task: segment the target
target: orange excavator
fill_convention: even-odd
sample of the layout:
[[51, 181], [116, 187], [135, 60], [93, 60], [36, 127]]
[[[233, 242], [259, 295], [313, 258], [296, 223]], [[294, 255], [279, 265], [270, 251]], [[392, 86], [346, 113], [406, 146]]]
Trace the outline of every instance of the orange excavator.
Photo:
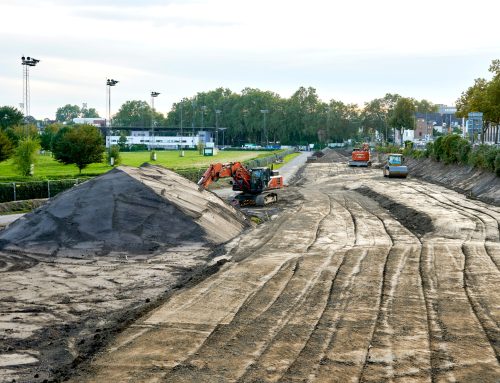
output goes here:
[[245, 168], [243, 164], [239, 162], [234, 162], [225, 164], [219, 163], [212, 164], [205, 172], [202, 177], [198, 182], [199, 188], [205, 188], [212, 183], [217, 181], [220, 178], [232, 177], [232, 190], [242, 192], [235, 197], [235, 200], [242, 206], [250, 205], [263, 206], [278, 200], [278, 194], [272, 190], [284, 188], [283, 177], [279, 175], [277, 171], [274, 171], [266, 167], [261, 167], [249, 169]]
[[351, 156], [351, 160], [348, 162], [349, 166], [355, 166], [364, 167], [371, 166], [370, 149], [369, 145], [368, 143], [364, 143], [361, 148], [357, 148], [353, 149]]

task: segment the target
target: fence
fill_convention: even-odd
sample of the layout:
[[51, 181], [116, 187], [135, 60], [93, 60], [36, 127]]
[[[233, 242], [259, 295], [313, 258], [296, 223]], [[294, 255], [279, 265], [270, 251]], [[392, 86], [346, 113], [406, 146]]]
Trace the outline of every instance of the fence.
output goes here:
[[[53, 197], [59, 193], [72, 187], [88, 179], [89, 178], [78, 178], [74, 179], [49, 180], [41, 181], [0, 183], [0, 202], [7, 202], [21, 200], [38, 199], [49, 198]], [[245, 166], [249, 168], [268, 166], [277, 160], [281, 160], [287, 155], [296, 151], [293, 149], [288, 149], [280, 153], [244, 162]], [[177, 173], [194, 182], [198, 181], [206, 170], [206, 168], [201, 168], [197, 169], [181, 169], [175, 170]]]
[[18, 182], [0, 183], [0, 202], [5, 202], [21, 200], [35, 199], [50, 198], [61, 192], [70, 188], [86, 180], [87, 179], [75, 179], [48, 180], [42, 181]]

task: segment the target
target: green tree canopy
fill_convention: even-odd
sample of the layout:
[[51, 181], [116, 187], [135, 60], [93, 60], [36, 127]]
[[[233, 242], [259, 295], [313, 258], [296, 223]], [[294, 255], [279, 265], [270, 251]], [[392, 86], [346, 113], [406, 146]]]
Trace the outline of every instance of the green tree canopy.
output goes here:
[[80, 172], [91, 163], [101, 162], [104, 150], [103, 138], [98, 128], [90, 125], [80, 125], [72, 127], [64, 127], [59, 130], [54, 138], [53, 149], [53, 153], [56, 160], [65, 164], [76, 164]]
[[40, 136], [41, 149], [49, 151], [53, 151], [53, 148], [54, 140], [58, 131], [62, 128], [62, 124], [52, 124], [45, 126], [43, 132]]
[[81, 111], [79, 105], [74, 105], [68, 104], [66, 105], [61, 107], [57, 109], [56, 114], [56, 119], [57, 121], [62, 123], [67, 122], [65, 123], [70, 123], [72, 122], [74, 118], [76, 118], [80, 117]]
[[0, 162], [4, 161], [11, 157], [12, 153], [13, 155], [14, 146], [12, 142], [7, 135], [7, 134], [0, 130]]
[[2, 106], [0, 109], [0, 129], [2, 130], [19, 125], [23, 122], [23, 116], [22, 112], [17, 109], [13, 107], [7, 106]]
[[[401, 97], [399, 98], [390, 114], [388, 124], [392, 127], [397, 130], [401, 133], [403, 129], [414, 129], [415, 119], [414, 121], [415, 105], [412, 99], [408, 98]], [[403, 139], [401, 134], [401, 144]]]
[[[118, 127], [151, 127], [151, 124], [153, 116], [153, 110], [147, 102], [138, 100], [133, 100], [131, 101], [126, 101], [120, 108], [113, 118], [113, 126]], [[162, 114], [155, 111], [154, 118], [155, 126], [165, 126], [165, 118]]]
[[32, 168], [35, 164], [37, 159], [36, 155], [40, 148], [39, 139], [27, 136], [21, 139], [18, 143], [13, 155], [14, 163], [19, 172], [24, 176], [28, 176], [32, 175]]

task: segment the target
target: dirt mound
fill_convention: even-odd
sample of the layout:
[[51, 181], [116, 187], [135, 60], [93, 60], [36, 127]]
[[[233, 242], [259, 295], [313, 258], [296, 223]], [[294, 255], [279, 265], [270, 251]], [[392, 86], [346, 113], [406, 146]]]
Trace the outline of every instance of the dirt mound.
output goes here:
[[215, 245], [225, 242], [235, 237], [248, 225], [242, 214], [210, 192], [198, 189], [196, 184], [162, 167], [148, 165], [137, 168], [122, 166], [60, 194], [46, 205], [16, 221], [0, 234], [0, 249], [44, 255], [71, 256], [79, 257], [122, 253], [126, 255], [151, 254], [172, 247], [188, 243]]
[[408, 166], [410, 176], [417, 177], [429, 182], [437, 183], [465, 194], [470, 197], [479, 199], [485, 202], [500, 206], [500, 177], [496, 176], [494, 173], [468, 166], [456, 165], [448, 165], [428, 159], [417, 159], [408, 158], [406, 162]]

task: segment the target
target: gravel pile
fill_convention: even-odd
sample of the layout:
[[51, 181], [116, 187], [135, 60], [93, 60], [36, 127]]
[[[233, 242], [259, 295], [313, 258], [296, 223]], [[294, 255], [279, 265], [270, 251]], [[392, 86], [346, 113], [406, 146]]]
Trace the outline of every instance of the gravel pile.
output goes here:
[[198, 189], [197, 185], [173, 172], [158, 166], [144, 165], [139, 168], [121, 166], [58, 195], [47, 204], [13, 223], [5, 230], [0, 233], [0, 250], [50, 256], [81, 257], [124, 254], [129, 255], [155, 254], [169, 248], [188, 244], [209, 246], [224, 243], [241, 233], [249, 225], [243, 215], [211, 192]]

